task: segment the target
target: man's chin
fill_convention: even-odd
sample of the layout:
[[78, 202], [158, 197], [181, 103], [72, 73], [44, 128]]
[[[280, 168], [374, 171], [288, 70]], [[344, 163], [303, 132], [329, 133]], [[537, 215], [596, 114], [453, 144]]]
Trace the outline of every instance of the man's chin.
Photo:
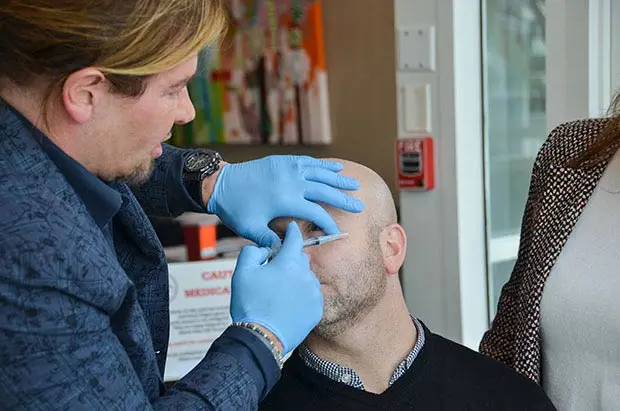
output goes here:
[[348, 328], [349, 324], [347, 320], [348, 316], [326, 307], [325, 308], [323, 317], [317, 326], [312, 330], [316, 335], [329, 340], [334, 338]]
[[343, 324], [335, 323], [327, 321], [321, 321], [312, 331], [312, 333], [321, 338], [325, 340], [333, 340], [339, 335], [343, 333], [347, 329]]
[[142, 165], [131, 172], [123, 176], [120, 176], [117, 180], [125, 183], [132, 187], [137, 187], [147, 182], [153, 173], [155, 166], [154, 160], [152, 160], [147, 164]]

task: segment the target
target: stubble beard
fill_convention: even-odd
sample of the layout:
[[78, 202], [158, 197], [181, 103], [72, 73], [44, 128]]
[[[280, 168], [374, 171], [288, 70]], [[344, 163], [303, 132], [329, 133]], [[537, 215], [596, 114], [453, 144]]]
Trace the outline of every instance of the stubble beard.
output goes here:
[[348, 268], [347, 283], [333, 295], [329, 295], [324, 298], [324, 313], [322, 319], [312, 332], [326, 340], [332, 340], [363, 319], [379, 302], [385, 293], [387, 285], [387, 278], [380, 268], [382, 264], [380, 250], [373, 250], [368, 251], [366, 259]]
[[149, 160], [149, 163], [144, 163], [137, 167], [129, 173], [117, 177], [116, 181], [125, 183], [131, 187], [138, 187], [146, 183], [153, 173], [155, 168], [155, 160]]

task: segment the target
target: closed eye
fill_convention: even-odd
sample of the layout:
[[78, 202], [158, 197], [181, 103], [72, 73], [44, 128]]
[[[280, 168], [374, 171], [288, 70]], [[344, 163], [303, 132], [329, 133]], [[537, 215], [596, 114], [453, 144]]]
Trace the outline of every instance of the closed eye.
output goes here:
[[176, 97], [180, 96], [180, 94], [184, 91], [186, 86], [183, 86], [183, 87], [176, 89], [174, 89], [168, 93], [171, 96]]
[[323, 233], [322, 229], [317, 226], [317, 225], [313, 223], [309, 223], [304, 230], [306, 235], [311, 236], [318, 235], [322, 235]]
[[[309, 223], [304, 225], [300, 228], [304, 237], [311, 237], [323, 235], [323, 230], [313, 223]], [[273, 230], [276, 234], [280, 239], [280, 240], [284, 240], [286, 230]]]

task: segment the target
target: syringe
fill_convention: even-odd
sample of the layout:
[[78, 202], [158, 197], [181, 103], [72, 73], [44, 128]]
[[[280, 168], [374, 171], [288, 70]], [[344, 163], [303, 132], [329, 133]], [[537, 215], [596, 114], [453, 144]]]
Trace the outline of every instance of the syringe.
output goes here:
[[[341, 233], [337, 234], [329, 235], [313, 237], [304, 240], [302, 248], [304, 249], [310, 247], [321, 245], [330, 242], [335, 241], [347, 237], [349, 233]], [[277, 247], [272, 247], [269, 256], [267, 260], [270, 260], [280, 250], [281, 246], [275, 246]]]

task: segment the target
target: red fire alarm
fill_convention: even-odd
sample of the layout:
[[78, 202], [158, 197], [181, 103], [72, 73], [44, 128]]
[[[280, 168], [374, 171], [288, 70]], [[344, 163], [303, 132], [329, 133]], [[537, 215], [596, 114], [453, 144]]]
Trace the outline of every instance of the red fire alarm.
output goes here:
[[396, 144], [396, 158], [397, 178], [398, 188], [405, 190], [429, 190], [434, 188], [434, 165], [433, 140], [431, 137], [399, 138]]

